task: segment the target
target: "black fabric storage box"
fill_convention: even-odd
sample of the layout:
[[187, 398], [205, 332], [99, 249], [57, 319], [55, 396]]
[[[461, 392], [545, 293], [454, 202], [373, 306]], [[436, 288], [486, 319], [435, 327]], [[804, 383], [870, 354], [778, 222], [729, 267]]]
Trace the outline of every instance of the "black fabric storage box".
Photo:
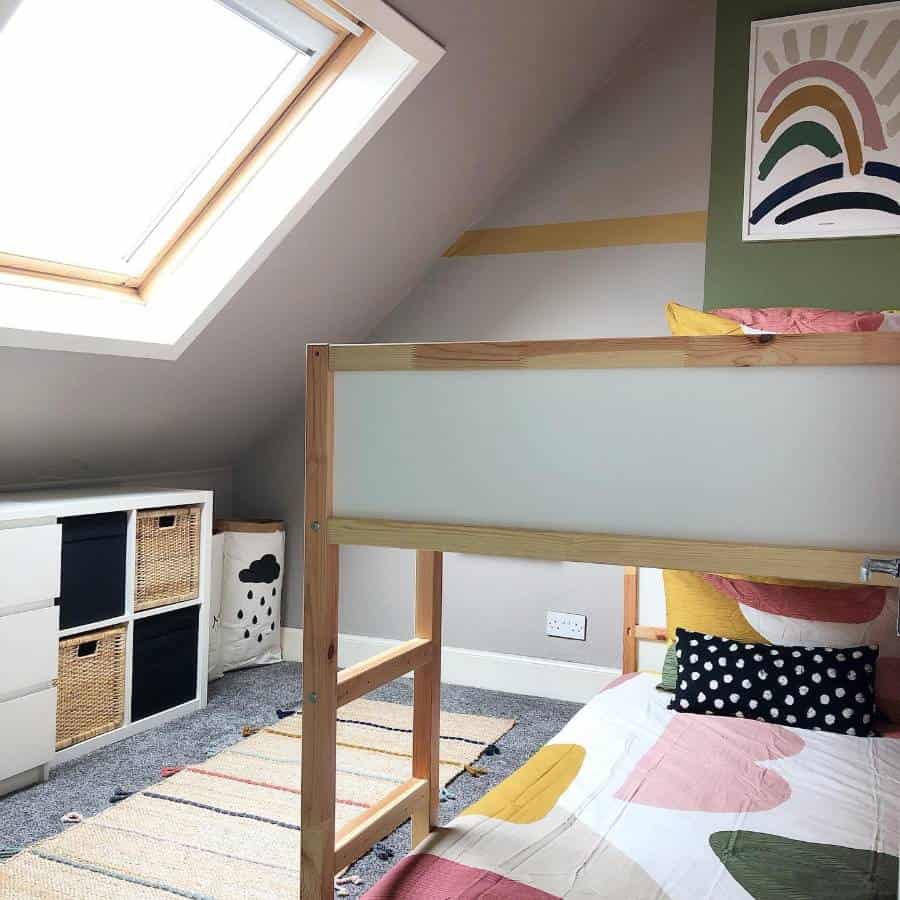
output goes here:
[[194, 699], [197, 695], [199, 607], [194, 606], [185, 609], [163, 613], [136, 620], [134, 624], [132, 702], [132, 721], [140, 720]]
[[62, 629], [103, 621], [125, 615], [126, 544], [127, 514], [123, 512], [101, 514], [61, 518], [62, 534], [60, 625]]

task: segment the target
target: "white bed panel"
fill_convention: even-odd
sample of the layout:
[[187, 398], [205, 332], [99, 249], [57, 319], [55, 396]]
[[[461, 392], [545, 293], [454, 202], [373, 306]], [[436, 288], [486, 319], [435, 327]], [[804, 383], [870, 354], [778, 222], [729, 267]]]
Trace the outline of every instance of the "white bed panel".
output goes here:
[[821, 367], [587, 370], [339, 372], [335, 374], [335, 469], [334, 510], [336, 516], [508, 526], [874, 551], [900, 548], [900, 465], [900, 367]]
[[639, 602], [638, 623], [642, 625], [662, 627], [666, 625], [666, 609], [663, 577], [661, 569], [641, 567], [638, 571], [639, 575]]
[[[640, 567], [639, 572], [639, 593], [638, 624], [657, 627], [665, 627], [667, 622], [664, 587], [661, 569]], [[666, 644], [661, 642], [641, 640], [638, 644], [637, 666], [639, 671], [661, 672], [665, 657]]]
[[662, 642], [646, 641], [640, 641], [638, 647], [637, 669], [642, 672], [661, 673], [663, 668], [667, 648], [666, 644]]

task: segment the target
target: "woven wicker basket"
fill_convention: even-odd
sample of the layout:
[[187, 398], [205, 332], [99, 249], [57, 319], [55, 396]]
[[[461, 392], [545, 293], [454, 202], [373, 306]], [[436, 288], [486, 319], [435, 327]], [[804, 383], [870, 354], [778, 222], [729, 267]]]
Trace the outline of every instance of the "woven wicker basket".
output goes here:
[[59, 641], [59, 659], [56, 750], [60, 750], [118, 728], [123, 724], [125, 677], [126, 626], [122, 625], [99, 631], [82, 634]]
[[197, 598], [199, 591], [200, 507], [178, 507], [167, 509], [138, 511], [136, 534], [136, 568], [135, 611], [155, 608]]

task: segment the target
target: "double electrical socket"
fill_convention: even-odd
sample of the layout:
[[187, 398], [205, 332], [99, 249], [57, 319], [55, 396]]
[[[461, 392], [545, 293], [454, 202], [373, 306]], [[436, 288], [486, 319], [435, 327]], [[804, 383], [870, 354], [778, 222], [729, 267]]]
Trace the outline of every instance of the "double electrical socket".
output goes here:
[[546, 635], [550, 636], [582, 641], [586, 640], [586, 616], [582, 615], [548, 610], [546, 618]]

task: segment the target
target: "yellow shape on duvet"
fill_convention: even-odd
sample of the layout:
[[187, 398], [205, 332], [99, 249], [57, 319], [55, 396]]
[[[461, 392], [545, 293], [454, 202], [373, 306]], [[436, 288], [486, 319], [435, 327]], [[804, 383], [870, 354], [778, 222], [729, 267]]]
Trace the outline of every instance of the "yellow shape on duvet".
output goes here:
[[479, 815], [516, 824], [526, 825], [540, 821], [551, 811], [561, 796], [574, 781], [580, 770], [586, 756], [585, 748], [576, 744], [551, 744], [542, 748], [523, 766], [465, 811], [464, 815]]

